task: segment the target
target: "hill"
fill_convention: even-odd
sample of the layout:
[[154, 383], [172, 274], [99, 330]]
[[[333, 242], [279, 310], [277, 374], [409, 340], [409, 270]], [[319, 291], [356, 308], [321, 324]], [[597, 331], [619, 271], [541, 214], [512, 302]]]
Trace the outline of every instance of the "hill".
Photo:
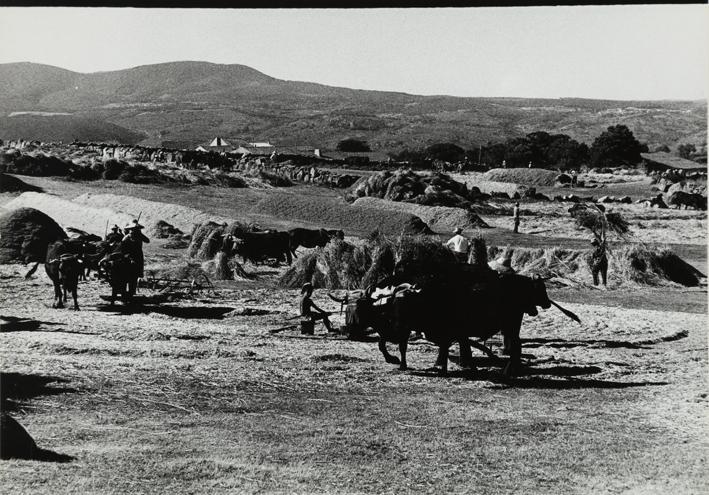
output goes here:
[[143, 135], [142, 144], [158, 145], [165, 141], [186, 141], [196, 145], [218, 135], [233, 141], [268, 140], [284, 145], [304, 144], [320, 147], [331, 147], [345, 137], [357, 137], [369, 141], [373, 148], [389, 151], [447, 141], [466, 147], [541, 130], [564, 133], [588, 144], [609, 125], [624, 124], [651, 147], [663, 144], [674, 146], [681, 142], [706, 143], [706, 101], [613, 101], [578, 99], [468, 98], [444, 96], [419, 96], [402, 93], [347, 89], [311, 83], [279, 80], [244, 65], [223, 65], [204, 62], [171, 62], [115, 71], [84, 74], [44, 65], [26, 63], [0, 64], [0, 112], [58, 112], [106, 121]]
[[23, 113], [0, 117], [0, 138], [5, 139], [15, 139], [20, 138], [28, 140], [57, 141], [70, 142], [76, 139], [84, 141], [105, 142], [114, 142], [128, 144], [135, 144], [145, 138], [145, 134], [133, 131], [119, 125], [110, 123], [96, 117], [61, 114]]

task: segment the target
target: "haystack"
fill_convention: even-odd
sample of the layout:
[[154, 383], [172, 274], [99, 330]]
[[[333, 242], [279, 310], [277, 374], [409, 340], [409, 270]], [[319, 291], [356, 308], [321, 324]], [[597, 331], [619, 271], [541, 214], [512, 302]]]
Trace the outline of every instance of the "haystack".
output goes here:
[[11, 263], [16, 262], [27, 263], [45, 260], [48, 244], [67, 237], [66, 233], [52, 218], [38, 210], [31, 208], [19, 208], [0, 215], [0, 263]]
[[158, 220], [155, 224], [152, 230], [153, 235], [157, 238], [165, 239], [169, 238], [173, 236], [178, 236], [184, 234], [181, 230], [168, 223], [163, 220]]
[[13, 176], [2, 173], [0, 173], [0, 193], [13, 192], [25, 192], [27, 191], [42, 192], [42, 188], [28, 184], [21, 180]]
[[493, 181], [520, 184], [528, 186], [554, 186], [558, 173], [554, 171], [537, 168], [496, 168], [488, 171], [483, 175], [483, 179]]
[[315, 288], [342, 289], [350, 289], [365, 288], [371, 284], [375, 284], [393, 275], [421, 284], [430, 279], [432, 274], [436, 275], [444, 273], [457, 263], [453, 254], [436, 239], [425, 236], [399, 236], [393, 240], [379, 234], [360, 245], [352, 245], [342, 241], [332, 242], [325, 247], [316, 249], [298, 259], [279, 279], [279, 286], [286, 288], [297, 288], [310, 281]]
[[484, 228], [490, 228], [475, 212], [468, 209], [437, 206], [427, 206], [404, 202], [396, 202], [373, 197], [363, 197], [357, 199], [352, 206], [360, 206], [372, 208], [377, 208], [387, 211], [397, 211], [412, 214], [422, 219], [432, 229], [439, 232], [449, 232], [458, 227], [465, 229]]
[[350, 202], [362, 197], [374, 197], [394, 201], [406, 201], [431, 206], [462, 207], [470, 207], [470, 201], [474, 199], [464, 184], [453, 180], [449, 175], [438, 173], [418, 174], [406, 169], [399, 169], [394, 172], [388, 171], [378, 172], [367, 177], [363, 177], [353, 184], [347, 196]]
[[[642, 285], [659, 286], [675, 285], [696, 286], [703, 275], [669, 249], [661, 246], [624, 245], [613, 249], [609, 256], [608, 283], [609, 287], [618, 287]], [[591, 251], [556, 248], [515, 248], [511, 260], [512, 268], [522, 275], [532, 276], [555, 277], [569, 281], [574, 285], [591, 283], [592, 278], [588, 263]], [[503, 253], [503, 249], [493, 246], [488, 249], [489, 258], [494, 258]]]

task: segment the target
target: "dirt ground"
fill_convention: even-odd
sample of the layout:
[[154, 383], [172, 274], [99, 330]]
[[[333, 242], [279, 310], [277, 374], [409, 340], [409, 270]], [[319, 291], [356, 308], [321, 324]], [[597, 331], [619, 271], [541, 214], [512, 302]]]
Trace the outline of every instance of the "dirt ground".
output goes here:
[[[508, 382], [500, 374], [506, 358], [492, 359], [475, 350], [475, 372], [452, 365], [448, 378], [431, 372], [437, 349], [423, 341], [412, 342], [407, 373], [385, 363], [373, 342], [354, 342], [316, 328], [316, 336], [303, 336], [295, 329], [268, 331], [296, 323], [297, 291], [273, 289], [280, 268], [245, 266], [261, 275], [258, 281], [220, 282], [214, 292], [204, 292], [191, 299], [151, 304], [156, 293], [141, 288], [142, 305], [110, 307], [101, 297], [110, 291], [96, 279], [80, 284], [80, 312], [51, 309], [52, 287], [42, 268], [25, 280], [26, 266], [0, 265], [0, 359], [3, 405], [44, 448], [76, 458], [70, 463], [5, 460], [0, 466], [0, 482], [8, 493], [416, 493], [707, 493], [709, 442], [707, 371], [707, 288], [644, 288], [616, 290], [549, 288], [550, 296], [581, 317], [581, 326], [553, 308], [525, 320], [522, 328], [524, 373]], [[268, 191], [223, 190], [213, 197], [197, 187], [186, 190], [96, 184], [93, 190], [200, 207], [216, 214], [240, 211]], [[69, 199], [87, 192], [87, 185], [32, 178], [49, 191]], [[148, 263], [172, 263], [183, 254], [153, 241], [146, 252]], [[557, 237], [529, 234], [516, 237], [526, 244], [557, 242], [585, 243], [565, 232]], [[315, 303], [333, 312], [336, 327], [344, 322], [338, 306], [317, 290]], [[706, 250], [689, 240], [679, 247], [705, 264]], [[504, 228], [490, 229], [493, 239], [515, 239]], [[501, 339], [493, 338], [487, 344], [500, 356]]]

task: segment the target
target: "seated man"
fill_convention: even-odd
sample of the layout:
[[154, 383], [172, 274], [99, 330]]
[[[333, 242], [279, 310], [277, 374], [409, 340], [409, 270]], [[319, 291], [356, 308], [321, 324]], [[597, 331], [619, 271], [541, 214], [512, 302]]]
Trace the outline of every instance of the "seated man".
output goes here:
[[313, 287], [311, 283], [305, 283], [301, 289], [300, 312], [301, 316], [308, 318], [313, 322], [320, 320], [322, 320], [324, 325], [328, 331], [332, 333], [335, 332], [330, 323], [328, 317], [331, 313], [325, 311], [316, 306], [311, 298], [313, 290]]

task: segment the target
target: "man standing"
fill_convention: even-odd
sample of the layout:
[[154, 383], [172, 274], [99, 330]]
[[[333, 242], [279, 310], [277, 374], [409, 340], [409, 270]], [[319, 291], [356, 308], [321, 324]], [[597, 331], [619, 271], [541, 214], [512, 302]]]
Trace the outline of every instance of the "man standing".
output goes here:
[[116, 224], [111, 229], [111, 233], [108, 234], [105, 239], [111, 246], [114, 246], [121, 242], [124, 236], [120, 229]]
[[470, 246], [468, 239], [461, 235], [463, 230], [459, 227], [454, 230], [454, 236], [446, 242], [445, 246], [452, 250], [458, 261], [463, 263], [467, 263], [468, 253]]
[[123, 229], [127, 233], [121, 242], [121, 250], [127, 254], [131, 255], [138, 265], [139, 274], [139, 278], [144, 278], [144, 256], [142, 247], [143, 243], [150, 243], [149, 239], [140, 231], [145, 227], [139, 224], [137, 220], [134, 220]]
[[514, 223], [513, 234], [514, 232], [516, 234], [520, 232], [518, 231], [520, 222], [520, 213], [519, 202], [516, 202], [514, 207], [513, 210], [513, 219]]
[[597, 286], [599, 281], [598, 277], [600, 273], [603, 286], [606, 286], [607, 280], [608, 260], [606, 254], [605, 240], [601, 242], [597, 239], [593, 239], [591, 243], [594, 248], [588, 260], [590, 270], [592, 274], [594, 286]]

